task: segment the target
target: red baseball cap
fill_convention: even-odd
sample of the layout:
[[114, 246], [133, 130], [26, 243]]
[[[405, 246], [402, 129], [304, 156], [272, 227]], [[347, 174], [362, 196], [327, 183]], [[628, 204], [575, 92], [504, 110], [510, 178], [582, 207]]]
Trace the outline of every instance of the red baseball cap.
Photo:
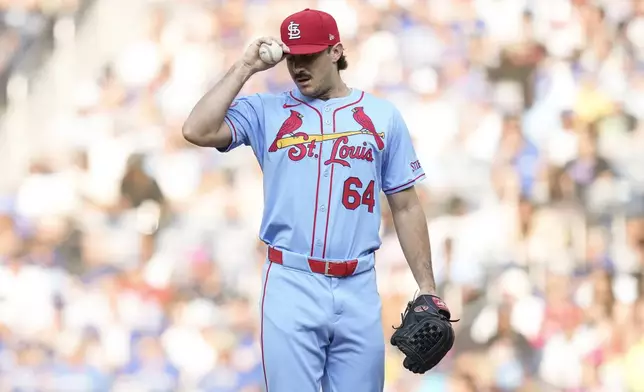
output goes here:
[[340, 42], [340, 37], [336, 21], [330, 14], [322, 11], [307, 9], [293, 14], [284, 19], [280, 27], [281, 38], [285, 45], [289, 47], [291, 54], [310, 54], [319, 52]]

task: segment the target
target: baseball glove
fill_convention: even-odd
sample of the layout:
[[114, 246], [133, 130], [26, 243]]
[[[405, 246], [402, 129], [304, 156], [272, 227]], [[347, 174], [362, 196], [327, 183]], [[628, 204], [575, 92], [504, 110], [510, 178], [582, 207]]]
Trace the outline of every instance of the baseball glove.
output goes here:
[[428, 295], [422, 295], [414, 300], [409, 302], [405, 311], [401, 316], [402, 324], [398, 327], [394, 327], [396, 330], [389, 341], [405, 355], [403, 366], [413, 373], [423, 374], [438, 364], [452, 348], [455, 338], [455, 334], [451, 324], [460, 320], [450, 320], [451, 314], [444, 302], [438, 296]]

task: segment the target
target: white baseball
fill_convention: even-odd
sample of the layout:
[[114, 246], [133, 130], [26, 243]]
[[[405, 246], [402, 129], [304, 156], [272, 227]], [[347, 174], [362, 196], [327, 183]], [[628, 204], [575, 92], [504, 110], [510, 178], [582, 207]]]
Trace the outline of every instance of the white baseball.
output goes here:
[[274, 64], [280, 61], [283, 55], [282, 47], [276, 42], [272, 41], [270, 45], [264, 43], [260, 45], [259, 51], [259, 55], [262, 61], [268, 64]]

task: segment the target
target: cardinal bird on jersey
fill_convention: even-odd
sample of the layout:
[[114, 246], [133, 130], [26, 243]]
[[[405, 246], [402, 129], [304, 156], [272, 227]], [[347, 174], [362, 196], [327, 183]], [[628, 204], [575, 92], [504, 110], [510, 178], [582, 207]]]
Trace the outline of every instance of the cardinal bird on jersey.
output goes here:
[[303, 115], [296, 111], [290, 110], [291, 114], [284, 122], [281, 126], [273, 142], [267, 151], [272, 152], [277, 151], [277, 142], [285, 136], [290, 134], [290, 136], [297, 137], [301, 136], [307, 139], [308, 135], [302, 132], [293, 133], [302, 126], [303, 122], [302, 119]]
[[377, 132], [373, 123], [371, 119], [364, 111], [363, 107], [356, 107], [352, 109], [353, 115], [354, 120], [363, 128], [361, 129], [367, 131], [373, 135], [378, 149], [383, 151], [384, 147], [384, 142], [380, 136]]

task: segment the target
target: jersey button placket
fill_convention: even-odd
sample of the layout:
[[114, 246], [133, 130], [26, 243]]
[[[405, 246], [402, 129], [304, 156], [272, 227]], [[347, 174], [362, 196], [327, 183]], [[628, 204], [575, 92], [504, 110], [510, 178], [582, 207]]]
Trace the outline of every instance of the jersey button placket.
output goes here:
[[[331, 167], [323, 164], [330, 158], [333, 144], [333, 141], [326, 141], [322, 151], [321, 174], [319, 192], [318, 216], [317, 218], [318, 224], [316, 230], [316, 257], [323, 257], [325, 238], [325, 234], [328, 235], [327, 223], [327, 217], [330, 217], [327, 202], [329, 199], [329, 192], [332, 191], [330, 181]], [[323, 107], [323, 125], [325, 135], [333, 134], [333, 125], [331, 107]]]

